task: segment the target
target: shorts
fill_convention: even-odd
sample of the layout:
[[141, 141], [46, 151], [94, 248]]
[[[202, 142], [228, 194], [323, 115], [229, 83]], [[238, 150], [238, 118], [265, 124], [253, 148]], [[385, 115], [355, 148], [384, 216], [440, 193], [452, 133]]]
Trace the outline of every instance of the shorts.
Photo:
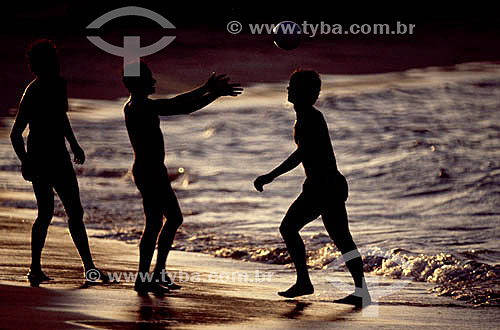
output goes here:
[[339, 172], [338, 172], [333, 176], [320, 179], [313, 179], [307, 178], [303, 185], [303, 193], [309, 196], [314, 199], [318, 202], [322, 204], [326, 203], [339, 202], [345, 202], [348, 197], [348, 184], [344, 176]]

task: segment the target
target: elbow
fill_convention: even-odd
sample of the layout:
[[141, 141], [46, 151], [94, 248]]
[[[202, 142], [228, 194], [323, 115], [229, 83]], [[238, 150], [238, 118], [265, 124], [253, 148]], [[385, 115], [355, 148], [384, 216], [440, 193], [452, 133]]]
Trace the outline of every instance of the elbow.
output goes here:
[[14, 125], [11, 130], [10, 135], [10, 139], [13, 144], [20, 142], [23, 142], [23, 135], [22, 137], [23, 130], [20, 130], [18, 126]]
[[10, 135], [10, 139], [13, 144], [14, 142], [19, 140], [19, 134], [16, 130], [12, 129], [14, 130], [11, 130]]

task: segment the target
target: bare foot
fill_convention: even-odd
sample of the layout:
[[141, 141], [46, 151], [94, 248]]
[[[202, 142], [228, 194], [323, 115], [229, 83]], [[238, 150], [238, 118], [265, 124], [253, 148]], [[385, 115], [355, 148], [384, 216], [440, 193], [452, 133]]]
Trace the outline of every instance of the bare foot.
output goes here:
[[293, 298], [299, 296], [306, 295], [314, 293], [314, 289], [311, 283], [310, 283], [302, 285], [300, 284], [295, 284], [287, 290], [285, 291], [278, 292], [278, 295], [288, 298]]
[[140, 295], [142, 296], [146, 295], [150, 292], [157, 296], [162, 296], [169, 293], [170, 292], [169, 288], [157, 283], [153, 283], [138, 281], [136, 281], [134, 286], [134, 290]]
[[[181, 286], [173, 282], [169, 276], [165, 274], [161, 274], [163, 275], [157, 277], [153, 276], [153, 282], [160, 284], [162, 286], [166, 287], [170, 290], [177, 290], [181, 288]], [[153, 273], [156, 274], [156, 273], [157, 272]]]
[[29, 280], [31, 286], [36, 287], [38, 287], [40, 283], [45, 282], [47, 282], [51, 280], [51, 278], [50, 278], [40, 270], [41, 271], [35, 271], [29, 270], [31, 271], [27, 274], [28, 282]]
[[97, 268], [93, 268], [86, 270], [84, 274], [85, 276], [85, 285], [87, 286], [101, 284], [109, 284], [110, 279], [109, 278], [108, 274], [106, 274], [99, 269]]
[[371, 304], [371, 298], [367, 290], [361, 294], [358, 294], [354, 293], [344, 298], [336, 300], [333, 302], [344, 304], [354, 305], [357, 308], [363, 308]]

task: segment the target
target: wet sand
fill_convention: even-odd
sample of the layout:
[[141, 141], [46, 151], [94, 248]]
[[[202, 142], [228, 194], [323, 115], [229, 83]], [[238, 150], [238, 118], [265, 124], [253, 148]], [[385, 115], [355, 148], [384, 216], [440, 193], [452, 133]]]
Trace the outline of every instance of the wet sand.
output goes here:
[[[82, 267], [66, 228], [52, 224], [44, 251], [42, 264], [45, 271], [54, 280], [37, 288], [30, 287], [25, 281], [25, 276], [30, 259], [29, 240], [30, 225], [35, 214], [33, 210], [1, 209], [0, 216], [0, 322], [2, 329], [64, 329], [87, 328], [112, 329], [158, 329], [163, 328], [188, 329], [217, 329], [221, 328], [260, 329], [320, 329], [339, 326], [352, 329], [389, 328], [476, 328], [480, 324], [482, 328], [494, 329], [500, 320], [500, 316], [495, 308], [467, 308], [457, 305], [407, 305], [395, 301], [382, 303], [360, 311], [348, 306], [319, 300], [315, 295], [293, 300], [285, 300], [276, 295], [277, 288], [283, 285], [280, 278], [287, 275], [275, 274], [272, 282], [249, 283], [204, 281], [208, 274], [215, 272], [247, 272], [276, 270], [275, 266], [215, 258], [199, 254], [174, 251], [169, 258], [169, 271], [189, 274], [191, 280], [180, 282], [182, 289], [161, 297], [150, 296], [140, 297], [133, 291], [131, 282], [125, 282], [87, 287], [82, 286]], [[97, 265], [107, 272], [134, 272], [138, 257], [137, 246], [118, 241], [94, 238], [100, 231], [89, 230], [91, 248]], [[196, 273], [201, 281], [193, 280]]]

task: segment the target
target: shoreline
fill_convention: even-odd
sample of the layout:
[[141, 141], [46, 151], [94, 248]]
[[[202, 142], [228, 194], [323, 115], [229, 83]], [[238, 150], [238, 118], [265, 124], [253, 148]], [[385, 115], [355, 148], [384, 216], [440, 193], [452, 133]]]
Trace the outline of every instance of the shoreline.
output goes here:
[[[383, 299], [377, 304], [361, 310], [356, 310], [349, 306], [333, 303], [316, 294], [295, 299], [283, 299], [275, 294], [278, 288], [282, 288], [294, 278], [293, 270], [284, 270], [279, 266], [217, 258], [197, 253], [172, 251], [169, 261], [169, 271], [189, 274], [191, 280], [180, 282], [182, 288], [163, 297], [139, 297], [132, 289], [133, 283], [127, 281], [104, 286], [82, 287], [82, 265], [65, 227], [51, 226], [42, 261], [45, 270], [54, 280], [37, 288], [31, 288], [25, 281], [25, 273], [29, 264], [29, 233], [31, 221], [24, 219], [33, 216], [34, 211], [12, 210], [3, 210], [0, 216], [0, 252], [2, 256], [0, 266], [0, 321], [9, 328], [64, 329], [68, 328], [137, 329], [144, 326], [159, 327], [214, 329], [237, 326], [244, 329], [270, 329], [281, 327], [296, 329], [322, 328], [335, 325], [356, 329], [379, 327], [439, 328], [459, 324], [464, 328], [475, 329], [480, 321], [482, 328], [494, 328], [500, 320], [500, 315], [490, 312], [492, 308], [471, 308], [455, 304], [450, 298], [424, 296], [425, 288], [415, 284], [390, 299]], [[91, 248], [98, 267], [107, 272], [135, 272], [138, 255], [138, 247], [114, 240], [98, 239], [93, 236], [100, 231], [88, 230]], [[201, 279], [212, 272], [252, 272], [256, 270], [274, 272], [272, 282], [194, 281], [193, 274], [201, 274]], [[318, 283], [316, 291], [321, 292], [324, 288]], [[416, 303], [408, 303], [413, 295]], [[11, 216], [5, 216], [5, 212], [10, 212]], [[348, 276], [342, 272], [338, 276]]]

